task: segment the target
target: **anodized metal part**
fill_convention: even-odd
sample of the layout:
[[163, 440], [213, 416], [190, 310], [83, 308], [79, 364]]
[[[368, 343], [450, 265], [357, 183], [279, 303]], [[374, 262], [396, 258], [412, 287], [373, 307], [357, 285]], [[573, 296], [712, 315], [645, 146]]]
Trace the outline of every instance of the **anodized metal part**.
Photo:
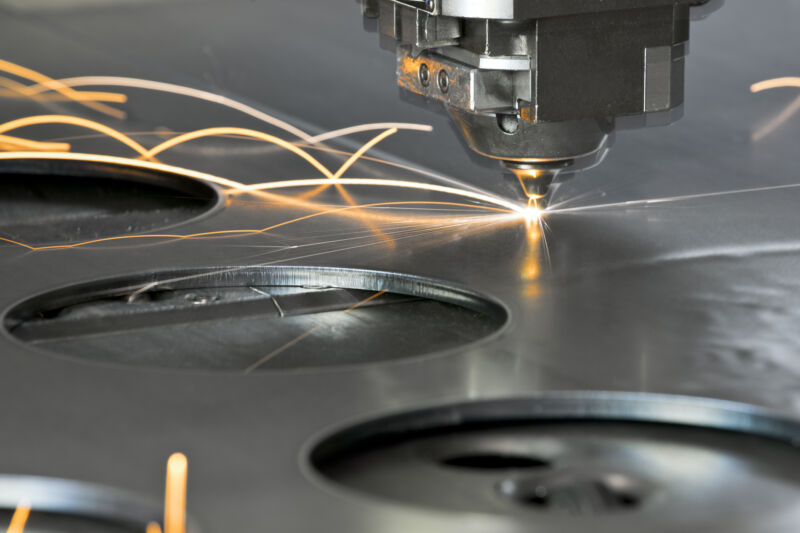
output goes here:
[[[395, 0], [364, 0], [364, 14], [378, 19], [380, 33], [397, 41], [397, 82], [402, 89], [444, 103], [472, 150], [482, 155], [507, 162], [532, 164], [590, 158], [605, 148], [617, 118], [669, 113], [683, 104], [685, 58], [689, 36], [690, 6], [706, 3], [693, 0], [582, 1], [566, 3], [536, 0], [530, 2], [453, 0], [437, 2], [403, 2]], [[583, 161], [571, 166], [573, 170], [594, 166]], [[550, 173], [545, 165], [540, 172]]]

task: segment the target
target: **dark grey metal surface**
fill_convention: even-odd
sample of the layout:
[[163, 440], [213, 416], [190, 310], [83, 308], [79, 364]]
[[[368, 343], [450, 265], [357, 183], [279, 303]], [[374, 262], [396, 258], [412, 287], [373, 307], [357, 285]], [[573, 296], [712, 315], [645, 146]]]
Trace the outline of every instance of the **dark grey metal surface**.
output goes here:
[[[528, 235], [519, 223], [468, 232], [465, 226], [404, 238], [393, 249], [372, 238], [356, 248], [334, 243], [264, 254], [264, 246], [319, 243], [326, 232], [366, 231], [355, 221], [318, 220], [262, 239], [225, 241], [189, 240], [143, 246], [118, 246], [33, 252], [9, 246], [0, 248], [0, 306], [4, 311], [36, 294], [77, 283], [150, 271], [265, 263], [375, 269], [444, 279], [500, 300], [510, 311], [510, 322], [499, 336], [473, 346], [416, 360], [341, 369], [243, 375], [182, 373], [98, 366], [43, 354], [3, 333], [0, 339], [0, 387], [6, 407], [0, 416], [0, 472], [83, 479], [152, 495], [162, 491], [163, 460], [176, 449], [190, 456], [189, 505], [205, 531], [359, 532], [529, 531], [530, 523], [479, 514], [439, 514], [422, 509], [398, 509], [321, 490], [300, 470], [298, 455], [305, 442], [329, 427], [392, 411], [449, 402], [551, 391], [605, 390], [686, 394], [745, 402], [800, 417], [799, 211], [800, 189], [786, 189], [549, 215], [550, 264], [542, 260], [539, 279], [530, 279]], [[295, 124], [325, 131], [363, 122], [398, 120], [433, 124], [434, 134], [398, 133], [381, 147], [387, 154], [505, 194], [495, 172], [470, 159], [447, 120], [399, 99], [393, 85], [394, 69], [361, 26], [355, 2], [54, 2], [1, 2], [0, 56], [57, 77], [97, 74], [144, 77], [222, 92], [275, 111]], [[799, 4], [790, 0], [759, 2], [731, 0], [713, 16], [696, 23], [687, 64], [686, 116], [669, 128], [618, 132], [615, 148], [601, 167], [560, 187], [553, 204], [572, 199], [574, 206], [795, 184], [800, 118], [796, 116], [756, 142], [751, 136], [798, 97], [794, 88], [750, 94], [749, 84], [769, 77], [800, 75], [797, 57]], [[165, 161], [251, 182], [314, 175], [305, 163], [248, 145], [221, 139], [164, 154]], [[126, 131], [185, 130], [232, 124], [260, 128], [262, 124], [212, 105], [131, 89], [127, 122], [108, 121]], [[186, 233], [280, 222], [288, 213], [253, 209], [245, 204], [177, 228]], [[754, 523], [728, 521], [722, 509], [716, 522], [686, 525], [686, 531], [787, 531], [753, 510]], [[28, 101], [2, 100], [1, 118], [53, 112]], [[407, 176], [392, 168], [366, 163], [353, 169], [353, 175]], [[82, 148], [130, 156], [123, 148], [83, 139]], [[83, 130], [32, 131], [30, 136], [50, 139], [84, 134]], [[598, 519], [565, 525], [565, 531], [599, 531]], [[386, 192], [359, 188], [359, 201], [386, 201]], [[614, 531], [642, 531], [634, 515]], [[404, 193], [390, 198], [430, 198]]]

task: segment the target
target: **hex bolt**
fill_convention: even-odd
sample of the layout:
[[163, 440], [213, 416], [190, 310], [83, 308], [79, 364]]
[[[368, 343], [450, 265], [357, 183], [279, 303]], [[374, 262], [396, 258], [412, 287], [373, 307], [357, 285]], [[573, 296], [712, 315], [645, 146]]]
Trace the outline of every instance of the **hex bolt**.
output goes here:
[[449, 89], [449, 78], [447, 72], [444, 70], [440, 70], [438, 74], [438, 84], [440, 89], [442, 93], [447, 93]]
[[420, 83], [425, 87], [429, 86], [430, 82], [430, 70], [426, 63], [422, 63], [419, 68], [418, 75]]

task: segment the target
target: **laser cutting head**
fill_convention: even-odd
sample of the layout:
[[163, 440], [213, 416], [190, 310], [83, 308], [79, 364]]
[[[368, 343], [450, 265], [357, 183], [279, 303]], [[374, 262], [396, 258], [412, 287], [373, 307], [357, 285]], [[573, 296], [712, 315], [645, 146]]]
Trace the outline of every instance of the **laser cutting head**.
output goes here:
[[710, 0], [361, 0], [363, 16], [377, 19], [379, 32], [397, 42], [397, 80], [402, 89], [443, 103], [474, 152], [498, 160], [517, 177], [528, 197], [545, 200], [561, 176], [594, 166], [603, 160], [619, 117], [638, 117], [639, 125], [671, 123], [678, 117], [684, 90], [684, 57], [689, 36], [690, 8]]

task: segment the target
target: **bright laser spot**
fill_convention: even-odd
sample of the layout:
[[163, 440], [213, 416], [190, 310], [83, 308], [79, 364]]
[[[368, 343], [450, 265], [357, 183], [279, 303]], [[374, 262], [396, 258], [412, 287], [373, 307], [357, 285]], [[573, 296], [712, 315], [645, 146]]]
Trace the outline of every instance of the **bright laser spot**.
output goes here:
[[543, 212], [536, 204], [536, 199], [530, 199], [526, 208], [525, 207], [522, 214], [524, 219], [527, 224], [538, 224], [540, 220], [543, 216]]
[[30, 503], [22, 501], [18, 504], [13, 514], [8, 528], [6, 533], [23, 533], [29, 517], [31, 509]]
[[185, 533], [186, 519], [186, 490], [188, 470], [188, 461], [185, 455], [181, 453], [173, 453], [169, 458], [167, 462], [166, 484], [165, 493], [164, 526], [164, 533]]

